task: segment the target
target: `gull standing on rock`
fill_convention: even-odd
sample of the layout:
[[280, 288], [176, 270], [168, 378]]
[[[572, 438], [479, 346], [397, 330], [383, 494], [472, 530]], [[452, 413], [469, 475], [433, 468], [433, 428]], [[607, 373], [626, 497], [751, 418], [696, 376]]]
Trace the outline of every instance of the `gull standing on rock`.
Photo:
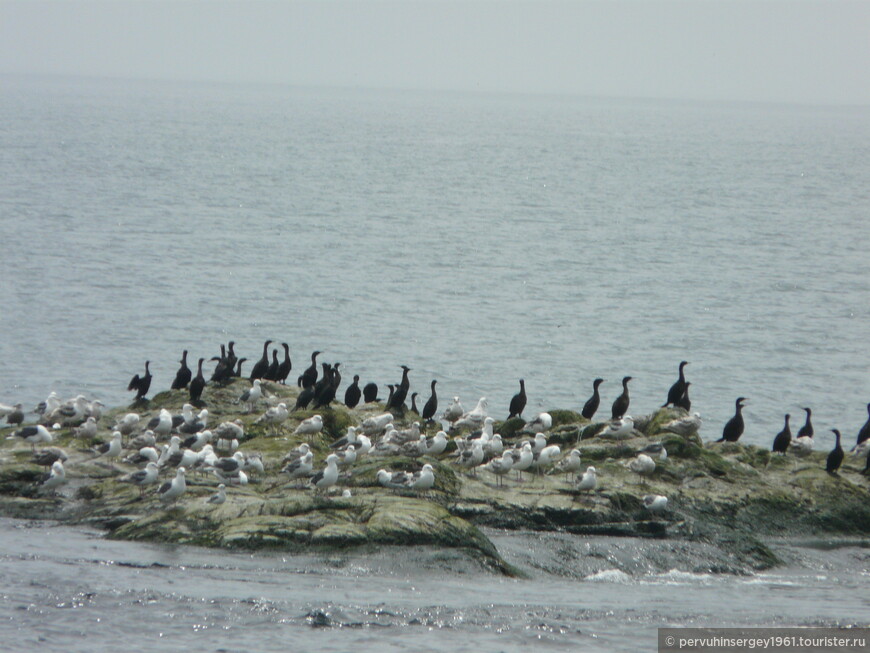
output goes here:
[[298, 425], [294, 432], [295, 435], [303, 435], [308, 436], [309, 441], [316, 434], [321, 432], [323, 428], [323, 424], [322, 417], [318, 414], [317, 414], [303, 421]]
[[427, 462], [419, 472], [416, 472], [408, 476], [405, 483], [406, 486], [412, 489], [423, 490], [430, 490], [434, 485], [435, 479], [433, 466]]
[[38, 424], [24, 427], [7, 437], [7, 439], [13, 439], [16, 437], [20, 438], [31, 445], [32, 452], [34, 451], [37, 444], [48, 442], [52, 442], [53, 438], [52, 434], [48, 430], [45, 426]]
[[43, 476], [40, 482], [41, 487], [45, 489], [54, 489], [67, 482], [65, 471], [63, 464], [60, 460], [56, 460], [52, 465], [50, 471], [47, 475]]
[[316, 491], [325, 491], [337, 483], [338, 477], [338, 456], [334, 454], [330, 454], [326, 460], [326, 467], [311, 478], [311, 483], [316, 489]]
[[505, 450], [501, 457], [494, 458], [487, 463], [484, 467], [486, 470], [496, 475], [497, 482], [497, 486], [501, 486], [502, 482], [502, 477], [510, 472], [513, 467], [514, 460], [512, 450]]
[[582, 467], [581, 455], [580, 450], [575, 448], [570, 451], [568, 455], [559, 462], [558, 469], [568, 474], [569, 478], [569, 482], [573, 481]]
[[627, 439], [630, 438], [634, 427], [634, 419], [630, 416], [626, 415], [621, 418], [614, 419], [607, 423], [602, 431], [598, 434], [598, 438], [617, 440]]
[[273, 426], [272, 433], [277, 434], [282, 427], [282, 423], [288, 418], [289, 412], [285, 403], [281, 402], [276, 406], [271, 407], [260, 417], [254, 423], [263, 423]]
[[481, 397], [473, 410], [464, 414], [453, 424], [453, 428], [458, 429], [469, 427], [474, 429], [482, 427], [487, 416], [487, 411], [488, 401], [485, 397]]
[[596, 468], [589, 465], [583, 475], [575, 485], [575, 489], [582, 492], [591, 492], [596, 488], [597, 484]]
[[157, 483], [159, 470], [156, 462], [149, 461], [146, 465], [144, 469], [136, 471], [130, 474], [118, 478], [118, 482], [126, 483], [130, 483], [140, 488], [140, 497], [144, 495], [145, 487]]
[[522, 472], [528, 469], [532, 464], [534, 460], [534, 454], [532, 446], [528, 441], [525, 441], [519, 449], [515, 448], [510, 451], [513, 461], [512, 468], [518, 472], [518, 481], [522, 481]]
[[226, 485], [222, 483], [219, 484], [216, 492], [206, 499], [206, 504], [219, 505], [223, 504], [226, 500]]
[[639, 454], [636, 458], [630, 461], [628, 465], [630, 470], [638, 474], [643, 478], [652, 474], [656, 467], [655, 461], [649, 456], [645, 454]]
[[521, 431], [523, 433], [536, 434], [546, 432], [551, 428], [553, 423], [552, 417], [548, 412], [543, 412], [538, 414], [529, 422], [525, 425]]
[[313, 469], [313, 454], [309, 451], [300, 457], [290, 461], [282, 468], [281, 472], [287, 474], [291, 481], [311, 476]]
[[263, 395], [261, 387], [261, 382], [260, 378], [254, 379], [252, 387], [241, 394], [236, 403], [245, 403], [248, 407], [248, 412], [253, 411], [255, 403], [261, 399]]
[[442, 414], [442, 418], [446, 421], [452, 424], [461, 418], [464, 413], [464, 409], [459, 400], [459, 396], [454, 396], [451, 404], [446, 408]]
[[170, 481], [165, 482], [159, 487], [157, 492], [159, 499], [163, 502], [174, 502], [186, 491], [185, 472], [185, 467], [179, 467], [176, 472], [176, 476]]

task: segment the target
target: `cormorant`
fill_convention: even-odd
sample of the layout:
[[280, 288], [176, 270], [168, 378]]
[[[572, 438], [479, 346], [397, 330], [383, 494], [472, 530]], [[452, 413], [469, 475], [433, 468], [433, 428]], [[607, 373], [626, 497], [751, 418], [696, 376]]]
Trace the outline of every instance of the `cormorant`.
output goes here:
[[627, 376], [622, 379], [623, 392], [614, 401], [612, 405], [612, 419], [620, 419], [625, 415], [629, 407], [630, 399], [628, 388], [628, 382], [634, 377]]
[[[868, 419], [862, 427], [859, 432], [857, 438], [856, 446], [861, 444], [869, 439], [870, 439], [870, 402], [867, 405]], [[870, 461], [870, 457], [868, 457], [868, 461]], [[870, 466], [870, 462], [868, 462], [868, 466]]]
[[432, 419], [436, 413], [438, 404], [435, 386], [437, 381], [433, 379], [431, 382], [431, 395], [424, 405], [421, 417], [424, 420], [428, 421]]
[[835, 435], [836, 439], [835, 447], [828, 455], [826, 463], [826, 471], [832, 474], [837, 472], [843, 462], [844, 456], [844, 452], [841, 446], [841, 433], [836, 429], [832, 429], [832, 431]]
[[254, 366], [248, 379], [252, 381], [255, 379], [262, 378], [269, 368], [268, 347], [273, 342], [270, 340], [266, 340], [263, 346], [263, 352], [261, 357]]
[[809, 407], [802, 408], [806, 413], [806, 420], [804, 425], [800, 428], [798, 432], [797, 437], [808, 437], [812, 438], [814, 434], [814, 430], [813, 426], [811, 422], [811, 416], [812, 412]]
[[199, 405], [201, 396], [206, 383], [202, 372], [202, 368], [205, 358], [200, 358], [198, 362], [198, 371], [196, 376], [192, 380], [189, 385], [189, 390], [190, 402], [195, 405]]
[[747, 400], [743, 397], [739, 397], [735, 402], [735, 414], [725, 425], [723, 429], [723, 436], [716, 442], [736, 442], [742, 436], [744, 429], [744, 421], [742, 415], [742, 402]]
[[690, 412], [691, 406], [691, 401], [688, 395], [688, 390], [691, 383], [687, 381], [684, 386], [683, 394], [679, 401], [675, 402], [674, 406], [676, 407], [683, 408], [686, 412]]
[[679, 365], [679, 375], [678, 379], [670, 388], [667, 395], [667, 400], [662, 407], [665, 407], [669, 405], [676, 405], [680, 400], [684, 394], [686, 382], [684, 374], [684, 367], [689, 363], [686, 361], [682, 361]]
[[344, 400], [345, 406], [349, 408], [355, 408], [359, 403], [361, 396], [361, 391], [359, 387], [359, 375], [354, 375], [352, 384], [347, 389], [345, 393]]
[[332, 365], [325, 365], [324, 370], [323, 383], [319, 382], [315, 387], [314, 408], [324, 407], [328, 407], [335, 397], [341, 378], [338, 367], [341, 363], [336, 363]]
[[298, 380], [298, 385], [303, 388], [308, 388], [314, 386], [317, 381], [317, 367], [316, 358], [322, 352], [318, 351], [314, 351], [311, 356], [311, 364], [301, 375]]
[[583, 417], [591, 420], [600, 405], [600, 401], [599, 386], [604, 380], [600, 378], [596, 378], [593, 383], [593, 394], [584, 405], [581, 413]]
[[511, 419], [513, 417], [521, 417], [521, 414], [526, 406], [527, 400], [524, 383], [524, 379], [519, 379], [520, 388], [520, 392], [514, 395], [511, 400], [509, 406], [509, 415], [507, 419]]
[[183, 350], [182, 358], [180, 362], [181, 365], [171, 386], [171, 390], [185, 389], [189, 383], [192, 377], [192, 373], [187, 364], [188, 349]]
[[785, 414], [785, 422], [783, 428], [775, 437], [772, 447], [772, 452], [775, 452], [785, 454], [787, 451], [792, 439], [791, 432], [789, 424], [790, 416], [789, 414]]
[[275, 380], [282, 384], [286, 384], [286, 380], [292, 368], [292, 363], [290, 357], [288, 343], [281, 343], [284, 350], [284, 358], [279, 367]]
[[263, 376], [263, 379], [272, 381], [276, 381], [278, 373], [280, 367], [280, 363], [278, 359], [278, 353], [277, 349], [273, 349], [272, 354], [272, 361]]
[[233, 374], [234, 377], [240, 377], [242, 376], [241, 371], [242, 364], [247, 361], [247, 358], [239, 358], [236, 362], [236, 368]]
[[395, 408], [400, 410], [404, 410], [404, 402], [407, 397], [410, 385], [408, 377], [408, 373], [411, 369], [402, 364], [403, 375], [400, 384], [395, 389], [390, 400], [388, 399], [387, 408]]
[[363, 391], [363, 397], [364, 403], [369, 403], [377, 401], [378, 387], [376, 383], [370, 382], [364, 386]]
[[416, 398], [418, 395], [417, 391], [411, 394], [411, 406], [410, 411], [418, 415], [420, 414], [416, 404]]
[[141, 378], [138, 374], [133, 377], [128, 385], [128, 391], [136, 391], [136, 395], [135, 400], [143, 399], [147, 393], [150, 387], [152, 376], [149, 369], [150, 361], [145, 361], [145, 374]]

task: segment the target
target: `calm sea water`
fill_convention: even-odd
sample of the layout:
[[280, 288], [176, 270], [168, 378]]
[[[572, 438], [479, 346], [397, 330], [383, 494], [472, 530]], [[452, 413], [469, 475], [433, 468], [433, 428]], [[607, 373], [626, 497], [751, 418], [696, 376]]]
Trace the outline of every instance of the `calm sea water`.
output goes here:
[[[298, 370], [314, 348], [352, 374], [383, 384], [399, 380], [399, 364], [409, 364], [413, 388], [428, 396], [428, 380], [437, 378], [442, 399], [457, 393], [469, 407], [483, 394], [499, 417], [523, 376], [530, 396], [528, 414], [544, 408], [580, 408], [596, 375], [605, 377], [605, 403], [616, 397], [620, 377], [632, 374], [633, 414], [647, 413], [662, 403], [681, 359], [688, 360], [694, 406], [705, 418], [704, 438], [717, 438], [738, 394], [748, 396], [746, 441], [767, 445], [780, 427], [782, 414], [813, 406], [818, 431], [837, 426], [852, 438], [866, 416], [870, 330], [870, 110], [356, 91], [8, 77], [0, 85], [0, 401], [35, 404], [54, 389], [65, 396], [83, 392], [112, 406], [127, 402], [126, 383], [151, 358], [156, 392], [169, 386], [183, 348], [195, 358], [217, 354], [219, 343], [235, 339], [241, 354], [255, 359], [265, 338], [288, 341]], [[201, 650], [284, 649], [291, 640], [303, 649], [402, 648], [453, 650], [475, 640], [496, 649], [652, 649], [658, 625], [851, 624], [868, 610], [853, 584], [866, 581], [867, 559], [862, 551], [801, 557], [774, 575], [715, 577], [656, 569], [633, 575], [619, 569], [510, 581], [471, 571], [433, 575], [394, 566], [392, 560], [337, 563], [103, 542], [92, 533], [5, 521], [1, 530], [4, 635], [71, 650], [106, 650], [125, 633], [124, 648], [149, 648], [160, 635]], [[329, 612], [338, 628], [312, 629], [310, 613]], [[515, 544], [506, 535], [497, 544], [508, 559]]]

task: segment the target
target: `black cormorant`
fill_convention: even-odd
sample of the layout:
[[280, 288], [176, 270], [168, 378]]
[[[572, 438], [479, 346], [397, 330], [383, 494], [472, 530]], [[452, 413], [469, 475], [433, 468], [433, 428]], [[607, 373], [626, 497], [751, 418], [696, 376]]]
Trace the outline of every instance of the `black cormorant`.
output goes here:
[[790, 418], [790, 414], [785, 414], [785, 421], [783, 429], [775, 436], [772, 447], [772, 452], [781, 453], [785, 454], [787, 451], [792, 439], [789, 422]]
[[844, 456], [844, 452], [841, 446], [841, 433], [836, 429], [832, 429], [836, 439], [834, 448], [829, 454], [826, 461], [826, 471], [832, 474], [837, 472], [843, 462]]
[[192, 372], [188, 366], [187, 363], [188, 350], [184, 349], [180, 363], [181, 365], [171, 386], [171, 390], [185, 389], [189, 383], [192, 377]]
[[361, 391], [359, 387], [359, 375], [354, 375], [352, 384], [346, 389], [344, 400], [345, 406], [349, 408], [354, 408], [358, 405], [361, 398]]
[[136, 391], [136, 395], [135, 400], [143, 399], [149, 390], [152, 378], [152, 376], [149, 369], [150, 361], [145, 361], [145, 375], [140, 377], [138, 374], [133, 377], [128, 385], [128, 391]]
[[630, 402], [630, 398], [628, 388], [628, 383], [633, 377], [629, 376], [625, 376], [622, 381], [623, 391], [614, 401], [612, 405], [612, 419], [620, 419], [625, 415], [628, 410]]
[[252, 381], [255, 379], [262, 378], [269, 369], [268, 347], [273, 342], [270, 340], [266, 340], [263, 346], [263, 352], [261, 357], [254, 366], [248, 379]]
[[669, 405], [676, 405], [682, 397], [684, 393], [686, 382], [684, 374], [684, 367], [689, 363], [686, 361], [682, 361], [679, 365], [679, 375], [678, 379], [670, 388], [667, 395], [667, 400], [662, 407], [665, 407]]
[[593, 394], [584, 405], [581, 413], [583, 417], [591, 420], [598, 409], [600, 402], [599, 386], [604, 380], [600, 378], [596, 378], [593, 383]]
[[526, 406], [527, 400], [524, 383], [524, 379], [519, 379], [520, 388], [520, 392], [514, 395], [511, 400], [509, 406], [509, 414], [507, 419], [511, 419], [513, 417], [521, 417], [521, 414]]
[[739, 397], [735, 402], [735, 414], [725, 425], [723, 429], [723, 436], [716, 442], [736, 442], [742, 436], [744, 429], [744, 422], [742, 414], [742, 402], [747, 400], [743, 397]]
[[427, 421], [433, 418], [437, 410], [438, 402], [435, 387], [437, 381], [433, 379], [431, 383], [431, 395], [424, 405], [421, 417], [422, 419]]

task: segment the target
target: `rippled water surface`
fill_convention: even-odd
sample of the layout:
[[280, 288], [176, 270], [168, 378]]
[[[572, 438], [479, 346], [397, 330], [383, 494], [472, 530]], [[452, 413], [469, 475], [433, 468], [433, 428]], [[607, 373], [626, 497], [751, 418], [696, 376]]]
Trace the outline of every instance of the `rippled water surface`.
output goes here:
[[496, 415], [504, 411], [520, 377], [526, 378], [532, 410], [583, 406], [594, 377], [602, 375], [605, 406], [618, 394], [621, 376], [633, 375], [633, 413], [647, 413], [663, 402], [679, 361], [686, 358], [694, 406], [708, 421], [707, 437], [717, 437], [739, 394], [749, 397], [746, 440], [766, 444], [780, 428], [783, 413], [814, 406], [818, 427], [858, 432], [870, 394], [867, 347], [870, 337], [870, 110], [327, 90], [62, 79], [5, 78], [0, 96], [0, 307], [0, 401], [35, 404], [54, 389], [66, 396], [84, 392], [113, 406], [128, 400], [125, 383], [151, 358], [155, 391], [168, 387], [184, 347], [196, 358], [218, 354], [218, 344], [234, 338], [242, 355], [257, 359], [265, 338], [288, 342], [299, 371], [314, 348], [352, 374], [383, 384], [398, 381], [400, 364], [409, 364], [413, 389], [428, 397], [428, 381], [437, 377], [443, 398], [457, 393], [468, 405], [486, 394]]
[[[5, 583], [0, 600], [0, 631], [5, 641], [50, 650], [108, 651], [122, 645], [125, 650], [277, 651], [282, 650], [400, 650], [445, 651], [474, 649], [498, 651], [547, 650], [655, 651], [658, 626], [866, 626], [869, 601], [865, 590], [870, 574], [868, 550], [851, 546], [833, 549], [782, 547], [780, 554], [792, 559], [796, 566], [753, 576], [716, 575], [669, 570], [620, 569], [621, 564], [593, 573], [601, 558], [580, 554], [557, 574], [535, 571], [529, 580], [506, 579], [477, 569], [457, 558], [455, 570], [443, 560], [430, 564], [410, 550], [322, 557], [232, 553], [180, 547], [106, 541], [95, 531], [2, 519], [0, 566]], [[552, 545], [521, 536], [490, 534], [508, 560], [520, 564]], [[650, 544], [622, 538], [615, 546], [639, 562]], [[603, 551], [610, 542], [607, 538], [594, 538]]]

